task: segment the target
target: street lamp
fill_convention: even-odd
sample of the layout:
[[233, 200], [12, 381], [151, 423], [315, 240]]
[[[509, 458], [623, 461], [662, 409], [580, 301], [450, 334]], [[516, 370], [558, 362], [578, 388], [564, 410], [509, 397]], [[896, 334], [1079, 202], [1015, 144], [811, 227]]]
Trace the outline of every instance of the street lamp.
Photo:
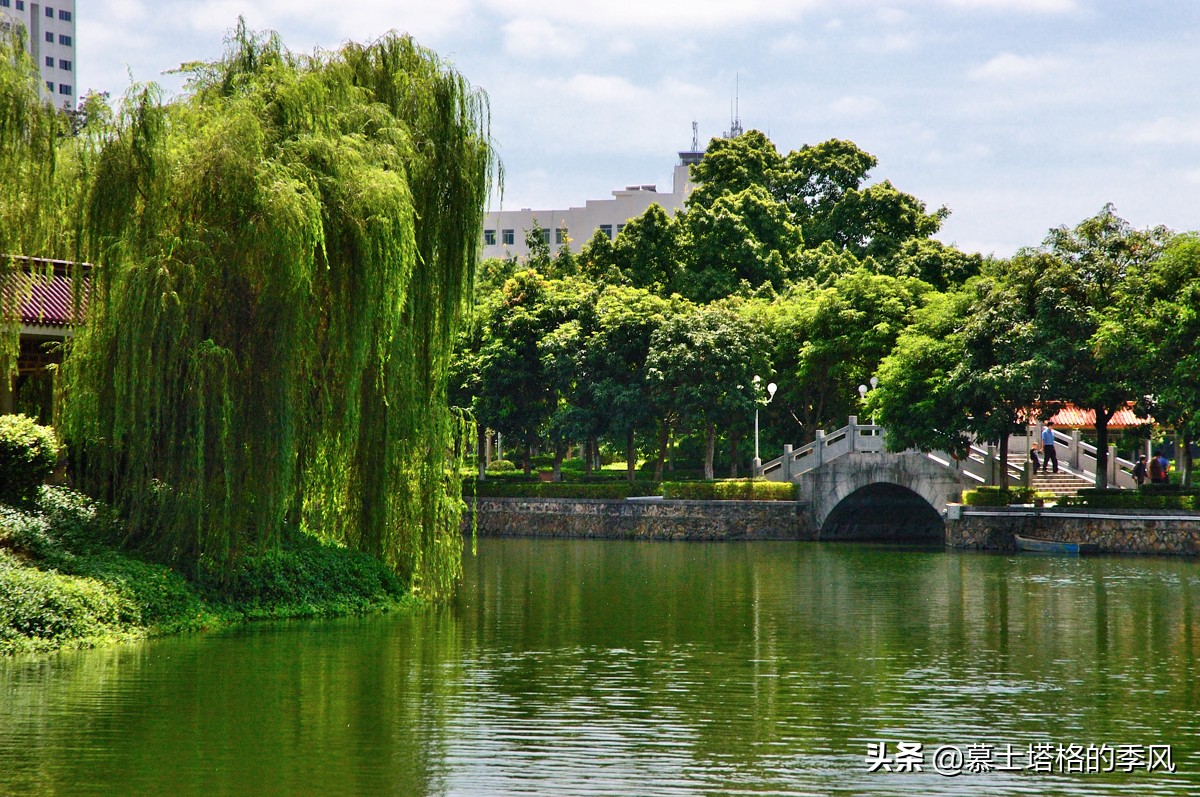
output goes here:
[[761, 383], [761, 378], [756, 374], [752, 381], [754, 385], [756, 402], [754, 431], [755, 435], [755, 453], [752, 465], [752, 471], [755, 476], [761, 475], [761, 465], [759, 442], [759, 408], [760, 404], [769, 404], [777, 391], [778, 387], [774, 382], [768, 383], [767, 388], [768, 398], [765, 402], [761, 402], [758, 397], [758, 387]]
[[[858, 390], [861, 400], [865, 401], [868, 391], [873, 390], [878, 386], [879, 380], [877, 376], [872, 376], [869, 381], [870, 383], [870, 388], [865, 384], [861, 384], [858, 386]], [[875, 419], [873, 414], [872, 417], [872, 425], [875, 425]]]

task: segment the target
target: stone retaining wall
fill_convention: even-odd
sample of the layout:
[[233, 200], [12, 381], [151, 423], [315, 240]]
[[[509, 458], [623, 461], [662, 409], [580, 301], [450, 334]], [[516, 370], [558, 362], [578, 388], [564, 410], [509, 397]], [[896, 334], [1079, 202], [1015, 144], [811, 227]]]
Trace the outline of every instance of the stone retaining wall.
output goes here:
[[804, 503], [789, 501], [728, 501], [588, 499], [544, 498], [481, 498], [477, 499], [479, 535], [488, 536], [584, 537], [593, 538], [686, 540], [814, 539], [816, 535], [809, 523]]
[[946, 545], [957, 548], [988, 550], [1015, 550], [1014, 535], [1057, 541], [1095, 543], [1100, 552], [1175, 555], [1200, 555], [1200, 515], [1162, 510], [1088, 510], [1080, 508], [1059, 508], [1036, 509], [1013, 507], [978, 508], [962, 507], [960, 519], [955, 519], [953, 510], [946, 521]]

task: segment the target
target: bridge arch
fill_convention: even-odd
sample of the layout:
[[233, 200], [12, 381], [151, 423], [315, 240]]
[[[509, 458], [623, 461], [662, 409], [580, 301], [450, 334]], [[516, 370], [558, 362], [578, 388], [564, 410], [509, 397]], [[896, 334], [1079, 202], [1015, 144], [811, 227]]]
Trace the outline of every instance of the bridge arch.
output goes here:
[[[855, 452], [828, 461], [796, 478], [801, 498], [807, 501], [813, 527], [820, 530], [820, 538], [838, 539], [935, 539], [944, 534], [943, 513], [947, 503], [958, 500], [965, 485], [959, 475], [917, 452], [890, 454], [871, 452]], [[890, 534], [885, 532], [884, 525], [894, 526]]]
[[856, 489], [832, 507], [820, 528], [819, 538], [823, 540], [838, 540], [916, 542], [920, 541], [941, 542], [944, 538], [945, 528], [942, 515], [928, 500], [907, 487], [887, 482], [876, 482]]

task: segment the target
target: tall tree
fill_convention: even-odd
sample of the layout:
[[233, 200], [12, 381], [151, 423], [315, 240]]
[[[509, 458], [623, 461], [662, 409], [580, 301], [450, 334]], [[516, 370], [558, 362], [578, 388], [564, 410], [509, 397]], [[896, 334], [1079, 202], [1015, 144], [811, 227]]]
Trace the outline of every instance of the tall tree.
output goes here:
[[624, 445], [628, 480], [634, 480], [637, 457], [634, 437], [640, 432], [649, 429], [659, 420], [659, 414], [651, 396], [647, 367], [653, 334], [685, 306], [676, 296], [674, 301], [661, 298], [644, 289], [609, 285], [601, 293], [596, 306], [596, 319], [594, 329], [581, 348], [583, 379], [587, 384], [596, 412], [605, 422], [605, 434]]
[[153, 87], [134, 87], [111, 134], [97, 141], [95, 166], [84, 178], [83, 256], [94, 265], [87, 326], [77, 334], [63, 371], [67, 394], [64, 432], [81, 465], [81, 484], [110, 498], [127, 517], [135, 543], [180, 566], [231, 568], [242, 554], [270, 547], [300, 526], [384, 558], [426, 595], [448, 594], [461, 570], [457, 464], [447, 461], [455, 430], [445, 396], [451, 346], [473, 278], [492, 166], [485, 98], [434, 54], [401, 35], [305, 57], [289, 53], [274, 34], [255, 35], [240, 24], [220, 62], [187, 66], [188, 93], [165, 105]]
[[755, 373], [767, 371], [763, 345], [758, 331], [730, 309], [719, 305], [710, 305], [671, 318], [653, 334], [646, 368], [652, 392], [662, 412], [671, 413], [684, 420], [699, 425], [705, 436], [704, 478], [712, 480], [717, 426], [752, 415], [756, 399], [752, 380]]
[[1036, 277], [1038, 329], [1044, 346], [1057, 362], [1057, 378], [1054, 386], [1059, 398], [1094, 411], [1097, 452], [1096, 487], [1107, 487], [1108, 443], [1108, 423], [1116, 411], [1135, 399], [1144, 391], [1136, 360], [1115, 348], [1099, 345], [1102, 325], [1122, 317], [1125, 295], [1139, 283], [1141, 275], [1162, 250], [1168, 234], [1164, 228], [1137, 230], [1117, 215], [1111, 203], [1094, 216], [1082, 221], [1073, 228], [1061, 227], [1051, 230], [1041, 249], [1054, 257], [1044, 261]]
[[660, 205], [654, 203], [641, 216], [630, 220], [620, 232], [613, 248], [613, 256], [617, 265], [635, 287], [647, 289], [658, 294], [665, 294], [675, 283], [680, 264], [678, 230], [675, 221], [667, 215]]

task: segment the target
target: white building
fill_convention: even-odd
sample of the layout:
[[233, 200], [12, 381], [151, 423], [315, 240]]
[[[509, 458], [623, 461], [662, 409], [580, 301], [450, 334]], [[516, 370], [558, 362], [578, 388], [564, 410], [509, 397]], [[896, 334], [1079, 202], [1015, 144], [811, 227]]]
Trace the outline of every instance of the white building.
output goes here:
[[43, 81], [43, 96], [57, 106], [72, 111], [77, 103], [75, 24], [75, 0], [50, 0], [49, 4], [19, 0], [0, 0], [0, 24], [15, 21], [23, 26], [27, 32], [28, 46], [35, 61], [39, 65]]
[[704, 152], [694, 151], [679, 152], [680, 159], [674, 170], [672, 192], [659, 192], [656, 185], [630, 185], [612, 192], [613, 199], [587, 200], [584, 206], [558, 210], [535, 210], [524, 208], [519, 210], [491, 212], [485, 215], [483, 257], [527, 256], [524, 231], [538, 229], [553, 251], [569, 240], [571, 250], [577, 252], [600, 230], [614, 240], [627, 221], [643, 214], [652, 204], [657, 203], [670, 215], [682, 208], [693, 187], [689, 173], [690, 165], [699, 161]]

